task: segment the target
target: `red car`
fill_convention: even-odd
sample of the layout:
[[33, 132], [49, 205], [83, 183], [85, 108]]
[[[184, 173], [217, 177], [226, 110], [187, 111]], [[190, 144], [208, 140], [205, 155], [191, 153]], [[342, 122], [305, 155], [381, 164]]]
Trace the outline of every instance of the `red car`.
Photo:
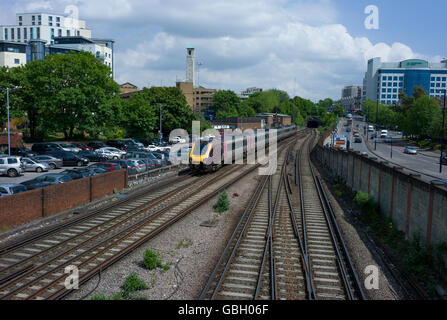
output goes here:
[[106, 170], [107, 172], [111, 172], [120, 170], [123, 168], [117, 163], [98, 163], [88, 166], [91, 168], [100, 168]]
[[82, 150], [93, 150], [93, 148], [91, 148], [84, 144], [80, 143], [73, 143], [73, 145]]

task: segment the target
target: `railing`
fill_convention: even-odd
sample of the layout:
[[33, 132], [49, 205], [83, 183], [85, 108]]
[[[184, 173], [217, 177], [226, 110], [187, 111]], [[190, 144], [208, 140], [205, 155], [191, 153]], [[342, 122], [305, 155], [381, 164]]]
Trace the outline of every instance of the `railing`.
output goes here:
[[150, 178], [156, 177], [161, 175], [162, 173], [166, 173], [171, 171], [178, 170], [179, 171], [188, 167], [188, 165], [182, 164], [177, 164], [179, 165], [174, 165], [162, 167], [144, 172], [132, 175], [128, 174], [128, 185], [130, 186], [140, 181], [144, 181]]

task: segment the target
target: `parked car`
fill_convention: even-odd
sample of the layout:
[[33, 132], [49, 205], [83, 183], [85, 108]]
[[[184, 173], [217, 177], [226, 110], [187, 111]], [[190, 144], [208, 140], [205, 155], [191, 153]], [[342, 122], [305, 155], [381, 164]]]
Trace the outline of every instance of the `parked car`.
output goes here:
[[434, 182], [440, 182], [446, 185], [444, 186], [447, 187], [447, 180], [434, 180]]
[[[108, 172], [104, 169], [100, 168], [86, 168], [89, 169], [95, 173], [94, 175], [97, 175], [106, 173]], [[77, 168], [77, 170], [80, 170], [80, 168]]]
[[77, 155], [83, 158], [87, 158], [90, 162], [102, 162], [108, 160], [108, 159], [106, 156], [95, 151], [89, 150], [84, 150], [80, 152]]
[[145, 151], [153, 152], [160, 151], [160, 147], [159, 147], [155, 145], [148, 145], [147, 147], [143, 148]]
[[10, 156], [0, 156], [0, 174], [3, 175], [7, 175], [12, 178], [16, 177], [20, 175], [24, 172], [25, 172], [25, 168], [23, 164], [21, 163], [20, 158], [21, 157], [14, 156], [8, 157]]
[[55, 170], [63, 167], [63, 160], [58, 158], [47, 155], [39, 155], [37, 156], [31, 158], [31, 159], [37, 162], [41, 163], [45, 163], [49, 165], [50, 169]]
[[120, 165], [122, 169], [126, 169], [128, 168], [128, 164], [127, 160], [123, 159], [119, 160], [113, 160], [105, 161], [103, 162], [118, 164]]
[[36, 173], [47, 172], [50, 168], [50, 166], [49, 165], [45, 163], [41, 163], [36, 161], [29, 158], [22, 158], [21, 161], [24, 164], [26, 173], [27, 172], [38, 172]]
[[[87, 169], [89, 168], [84, 168], [84, 170], [72, 169], [68, 169], [60, 173], [62, 174], [70, 176], [73, 180], [76, 180], [88, 177], [93, 176], [93, 171], [89, 170]], [[86, 169], [88, 170], [85, 170]]]
[[37, 155], [37, 154], [26, 149], [26, 148], [15, 147], [10, 149], [11, 151], [11, 155], [23, 157], [33, 157]]
[[387, 136], [384, 141], [386, 142], [384, 143], [392, 143], [392, 138], [388, 136]]
[[100, 168], [106, 170], [107, 172], [111, 172], [120, 170], [122, 169], [120, 165], [115, 163], [95, 163], [97, 164], [90, 165], [89, 168]]
[[135, 145], [128, 145], [127, 148], [127, 152], [140, 152], [145, 151], [144, 149], [139, 146]]
[[127, 150], [126, 144], [123, 141], [119, 140], [110, 140], [106, 141], [106, 143], [108, 146], [116, 148], [122, 150]]
[[112, 147], [108, 147], [104, 148], [101, 148], [96, 150], [97, 153], [103, 157], [104, 157], [110, 160], [117, 160], [123, 158], [126, 153], [126, 151], [123, 151], [119, 149]]
[[61, 147], [57, 145], [50, 143], [37, 143], [32, 146], [32, 151], [38, 154], [47, 154], [48, 152], [63, 151]]
[[166, 166], [168, 165], [168, 161], [166, 155], [164, 153], [156, 152], [151, 153], [158, 159], [161, 160], [161, 164], [162, 166]]
[[347, 131], [348, 133], [352, 131], [351, 127], [347, 127], [346, 129], [346, 133]]
[[0, 197], [8, 196], [24, 192], [28, 191], [27, 190], [27, 189], [24, 185], [20, 184], [0, 184]]
[[418, 151], [416, 147], [408, 146], [404, 149], [404, 153], [407, 154], [415, 155], [418, 154]]
[[45, 174], [47, 175], [42, 175], [34, 179], [28, 181], [22, 182], [22, 186], [23, 184], [27, 189], [28, 190], [32, 190], [45, 187], [52, 185], [60, 184], [68, 182], [74, 180], [69, 176], [61, 174]]
[[135, 170], [135, 174], [140, 173], [147, 171], [147, 169], [146, 165], [143, 160], [137, 159], [129, 159], [127, 160], [128, 166], [128, 168]]
[[55, 152], [49, 152], [48, 154], [57, 158], [59, 158], [63, 160], [63, 166], [75, 166], [79, 167], [88, 165], [90, 161], [86, 158], [81, 157], [73, 153], [62, 151], [57, 151]]
[[73, 143], [73, 145], [80, 149], [82, 150], [80, 151], [92, 150], [94, 149], [90, 147], [85, 144], [81, 143]]
[[97, 150], [98, 149], [107, 147], [107, 145], [106, 145], [102, 142], [91, 142], [86, 145], [94, 150]]
[[362, 139], [359, 135], [358, 137], [355, 137], [354, 142], [357, 143], [362, 143], [363, 140]]
[[73, 144], [64, 144], [60, 143], [62, 144], [58, 144], [64, 151], [69, 152], [78, 153], [82, 150], [81, 149], [77, 147]]
[[162, 161], [155, 156], [151, 153], [143, 152], [129, 152], [126, 154], [126, 158], [129, 159], [137, 159], [146, 158], [150, 159], [154, 161], [157, 167], [162, 165]]
[[171, 142], [175, 144], [180, 143], [186, 143], [186, 139], [182, 138], [179, 136], [177, 137], [173, 137], [175, 138], [170, 139], [170, 143]]

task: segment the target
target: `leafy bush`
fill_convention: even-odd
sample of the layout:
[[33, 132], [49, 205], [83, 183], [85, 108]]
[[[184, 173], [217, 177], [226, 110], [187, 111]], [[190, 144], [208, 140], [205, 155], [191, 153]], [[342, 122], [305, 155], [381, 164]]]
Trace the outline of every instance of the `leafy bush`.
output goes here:
[[183, 248], [187, 248], [191, 246], [193, 243], [193, 241], [191, 239], [187, 238], [183, 239], [182, 239], [177, 246], [177, 249]]
[[214, 205], [214, 210], [218, 213], [223, 213], [229, 210], [230, 206], [230, 202], [229, 201], [227, 192], [224, 190], [219, 196], [218, 200], [215, 206]]
[[144, 252], [143, 258], [143, 262], [145, 267], [150, 270], [153, 270], [157, 268], [162, 268], [163, 270], [167, 270], [169, 269], [169, 265], [164, 265], [161, 260], [160, 254], [152, 250], [148, 249]]
[[121, 294], [124, 298], [129, 298], [131, 293], [142, 290], [146, 290], [149, 289], [148, 285], [141, 279], [138, 276], [135, 272], [132, 272], [125, 280], [122, 287], [123, 290]]

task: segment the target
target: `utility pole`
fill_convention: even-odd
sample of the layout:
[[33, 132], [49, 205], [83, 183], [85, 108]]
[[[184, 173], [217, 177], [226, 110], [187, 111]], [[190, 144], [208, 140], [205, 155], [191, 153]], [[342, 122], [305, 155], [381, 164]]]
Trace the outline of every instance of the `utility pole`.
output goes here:
[[446, 103], [447, 93], [447, 89], [444, 89], [444, 95], [443, 114], [442, 126], [441, 143], [441, 149], [440, 168], [440, 173], [442, 173], [443, 165], [443, 150], [444, 150], [443, 146], [445, 131], [445, 121]]
[[10, 110], [9, 93], [9, 88], [6, 89], [7, 93], [7, 114], [8, 138], [8, 155], [11, 156], [11, 151], [10, 134]]
[[378, 112], [379, 102], [377, 99], [376, 110], [376, 131], [375, 146], [375, 150], [377, 150], [377, 139], [378, 135], [377, 131], [378, 119]]
[[159, 140], [161, 144], [163, 138], [162, 127], [162, 105], [161, 103], [159, 104], [160, 110], [160, 129]]

